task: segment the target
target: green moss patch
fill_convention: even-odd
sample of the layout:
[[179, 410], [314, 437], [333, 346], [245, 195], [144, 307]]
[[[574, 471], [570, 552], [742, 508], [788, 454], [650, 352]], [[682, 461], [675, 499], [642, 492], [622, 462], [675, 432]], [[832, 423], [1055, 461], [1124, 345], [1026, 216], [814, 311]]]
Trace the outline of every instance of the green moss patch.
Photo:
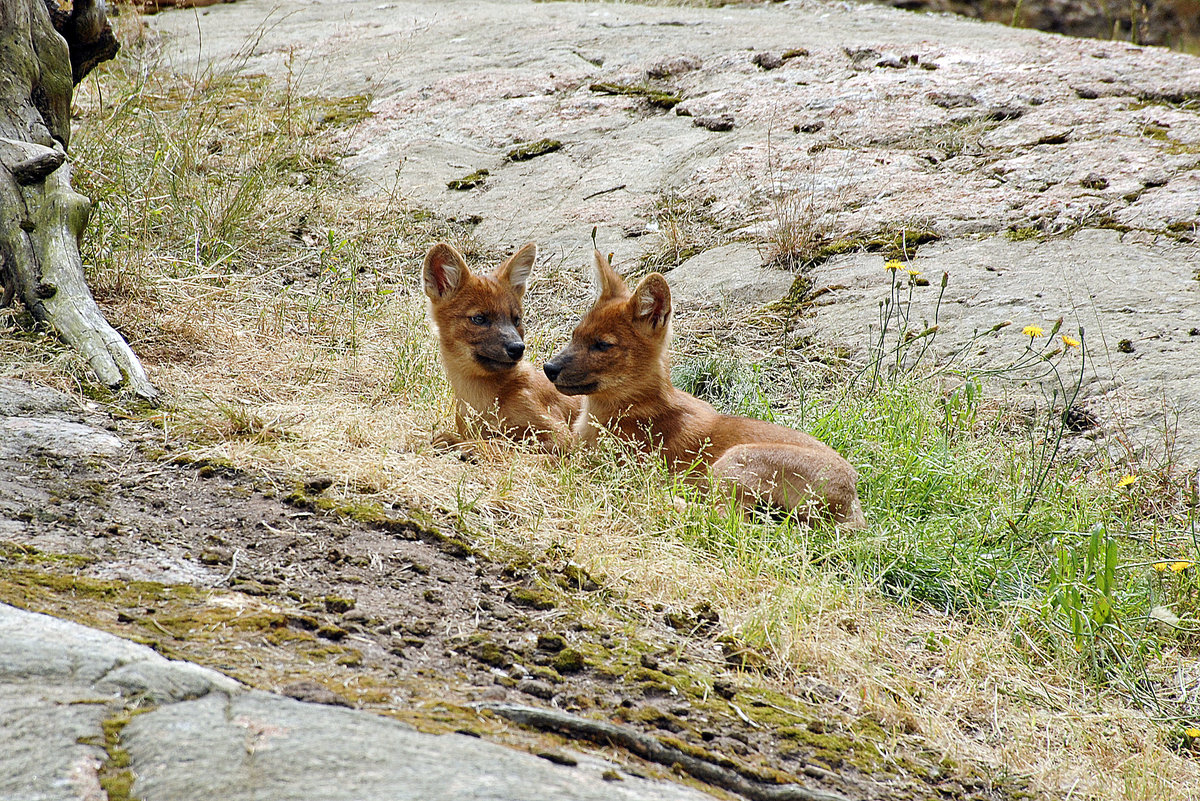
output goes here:
[[456, 191], [465, 191], [482, 185], [490, 174], [488, 169], [481, 168], [460, 178], [449, 181], [446, 185], [449, 190]]
[[594, 92], [601, 94], [638, 97], [643, 98], [652, 106], [665, 109], [670, 109], [682, 102], [683, 98], [676, 94], [642, 84], [638, 85], [603, 82], [590, 84], [589, 89]]
[[529, 160], [561, 149], [563, 145], [560, 141], [546, 138], [530, 143], [523, 144], [509, 151], [506, 155], [506, 160], [512, 162], [520, 162]]

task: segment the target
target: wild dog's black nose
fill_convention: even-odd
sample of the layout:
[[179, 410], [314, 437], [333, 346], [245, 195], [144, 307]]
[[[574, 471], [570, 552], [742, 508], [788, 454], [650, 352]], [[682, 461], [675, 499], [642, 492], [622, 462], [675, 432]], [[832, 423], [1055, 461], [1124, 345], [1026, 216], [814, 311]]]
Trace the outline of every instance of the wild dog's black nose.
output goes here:
[[550, 362], [547, 362], [543, 368], [548, 379], [552, 382], [556, 380], [561, 371], [561, 367]]
[[507, 355], [514, 361], [521, 359], [525, 351], [525, 343], [518, 341], [508, 343], [505, 347]]

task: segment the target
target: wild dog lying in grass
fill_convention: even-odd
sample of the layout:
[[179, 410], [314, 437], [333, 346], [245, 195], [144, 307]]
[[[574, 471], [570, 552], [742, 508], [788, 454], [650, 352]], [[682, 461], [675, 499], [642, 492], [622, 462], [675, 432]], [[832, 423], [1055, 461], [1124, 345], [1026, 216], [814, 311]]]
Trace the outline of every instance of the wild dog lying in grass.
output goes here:
[[439, 243], [428, 249], [423, 266], [424, 289], [431, 301], [431, 315], [439, 340], [441, 360], [455, 395], [456, 431], [437, 435], [435, 445], [463, 446], [474, 429], [485, 434], [536, 438], [546, 450], [561, 452], [572, 442], [571, 427], [580, 407], [579, 400], [560, 394], [541, 372], [522, 359], [525, 352], [521, 302], [536, 255], [535, 243], [526, 244], [489, 276], [472, 274], [461, 254], [449, 244]]
[[836, 522], [855, 529], [866, 525], [856, 488], [858, 474], [846, 460], [826, 444], [806, 433], [755, 419], [719, 414], [712, 406], [674, 387], [670, 379], [669, 354], [671, 300], [669, 287], [662, 275], [654, 273], [644, 278], [632, 293], [604, 256], [596, 250], [595, 265], [601, 291], [597, 301], [574, 330], [570, 345], [543, 366], [546, 374], [565, 395], [586, 396], [575, 430], [584, 447], [594, 443], [601, 428], [647, 449], [659, 448], [673, 471], [683, 472], [700, 463], [709, 466], [718, 485], [730, 488], [743, 508], [762, 503], [795, 511], [804, 520], [827, 513]]

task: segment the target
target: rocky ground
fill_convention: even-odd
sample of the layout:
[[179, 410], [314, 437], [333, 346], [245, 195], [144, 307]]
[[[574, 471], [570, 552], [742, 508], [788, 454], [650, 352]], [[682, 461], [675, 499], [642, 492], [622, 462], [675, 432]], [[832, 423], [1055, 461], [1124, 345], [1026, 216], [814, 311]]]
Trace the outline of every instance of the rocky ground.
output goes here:
[[[452, 526], [407, 509], [328, 508], [319, 478], [303, 483], [170, 459], [172, 443], [146, 424], [120, 420], [47, 389], [5, 379], [0, 393], [0, 719], [4, 720], [0, 799], [95, 799], [101, 785], [110, 799], [307, 798], [518, 799], [537, 786], [537, 797], [667, 799], [708, 797], [662, 780], [670, 776], [720, 796], [722, 785], [753, 798], [1009, 798], [1020, 786], [967, 765], [947, 764], [913, 737], [883, 730], [834, 687], [813, 680], [799, 698], [779, 693], [757, 670], [762, 658], [729, 637], [710, 608], [659, 609], [650, 628], [634, 626], [619, 586], [589, 575], [557, 554], [481, 554]], [[636, 742], [615, 750], [611, 733], [520, 728], [488, 705], [528, 705], [618, 724]]]
[[[570, 274], [584, 266], [593, 225], [622, 270], [663, 269], [676, 287], [681, 322], [695, 308], [720, 317], [722, 308], [783, 296], [798, 271], [807, 273], [792, 293], [798, 337], [862, 354], [877, 337], [880, 301], [889, 294], [883, 259], [898, 256], [931, 284], [914, 295], [913, 321], [941, 318], [935, 353], [954, 353], [976, 332], [1010, 320], [1004, 335], [982, 342], [983, 364], [999, 365], [1024, 347], [1026, 325], [1084, 334], [1089, 359], [1078, 404], [1099, 422], [1091, 435], [1115, 456], [1200, 462], [1199, 284], [1195, 267], [1200, 253], [1200, 59], [1166, 50], [1072, 38], [884, 8], [803, 2], [712, 9], [611, 4], [466, 2], [449, 15], [439, 2], [315, 3], [283, 16], [269, 2], [247, 1], [198, 12], [165, 13], [153, 19], [179, 69], [227, 65], [288, 79], [307, 92], [370, 95], [372, 116], [346, 135], [344, 164], [369, 189], [400, 192], [426, 208], [473, 225], [474, 236], [489, 247], [510, 248], [533, 238]], [[652, 89], [662, 96], [613, 95], [602, 84]], [[520, 147], [545, 140], [560, 144], [531, 156]], [[949, 290], [937, 309], [941, 273], [948, 272]], [[466, 190], [447, 186], [483, 169]], [[714, 254], [704, 251], [741, 240], [747, 244]]]

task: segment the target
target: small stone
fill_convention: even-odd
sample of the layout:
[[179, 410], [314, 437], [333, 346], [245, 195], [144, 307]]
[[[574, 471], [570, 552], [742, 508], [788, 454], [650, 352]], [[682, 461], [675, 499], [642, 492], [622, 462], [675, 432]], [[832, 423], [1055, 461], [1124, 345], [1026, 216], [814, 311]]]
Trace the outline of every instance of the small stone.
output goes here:
[[967, 93], [955, 92], [930, 92], [926, 96], [929, 101], [935, 105], [947, 109], [951, 109], [974, 106], [978, 104], [978, 100], [974, 96]]
[[326, 596], [323, 600], [326, 611], [333, 613], [343, 613], [347, 612], [355, 606], [356, 600], [348, 597]]
[[1169, 176], [1165, 170], [1152, 168], [1145, 171], [1140, 178], [1142, 185], [1147, 188], [1151, 188], [1163, 186], [1167, 184], [1169, 180]]
[[888, 56], [879, 60], [875, 63], [875, 67], [897, 69], [902, 69], [907, 66], [907, 62], [894, 56]]
[[575, 650], [570, 648], [566, 648], [557, 654], [550, 664], [561, 674], [580, 672], [585, 669], [586, 663], [582, 654]]
[[306, 479], [303, 486], [306, 493], [313, 495], [319, 494], [333, 485], [333, 477], [324, 475], [310, 477]]
[[554, 696], [555, 691], [552, 685], [544, 681], [533, 679], [526, 679], [518, 682], [516, 686], [517, 690], [528, 695], [544, 700], [549, 700]]
[[1118, 352], [1129, 354], [1135, 351], [1132, 341], [1129, 339], [1120, 339], [1117, 345]]
[[723, 132], [732, 130], [734, 127], [734, 119], [732, 115], [726, 114], [721, 115], [698, 117], [693, 119], [693, 125], [697, 127], [701, 127], [714, 132]]
[[646, 70], [647, 77], [658, 79], [663, 79], [699, 69], [703, 63], [699, 58], [692, 56], [677, 56], [670, 58], [664, 58], [650, 65]]
[[1094, 88], [1085, 86], [1075, 87], [1074, 91], [1079, 98], [1086, 99], [1095, 99], [1099, 97], [1099, 92]]
[[809, 122], [794, 124], [793, 129], [794, 133], [815, 133], [820, 131], [826, 126], [824, 121], [817, 120]]
[[578, 765], [578, 760], [568, 755], [557, 752], [544, 751], [536, 754], [539, 757], [555, 764], [566, 766], [573, 767]]
[[783, 57], [778, 54], [764, 51], [755, 54], [751, 59], [752, 63], [764, 70], [773, 70], [783, 65], [784, 61]]
[[351, 703], [345, 698], [314, 681], [308, 680], [300, 680], [283, 686], [279, 691], [282, 695], [305, 702], [336, 706], [352, 707]]
[[735, 696], [737, 691], [733, 682], [727, 679], [719, 678], [713, 681], [714, 692], [721, 697], [731, 701]]
[[659, 663], [656, 658], [649, 654], [642, 654], [639, 659], [639, 663], [643, 667], [654, 670], [658, 669]]
[[607, 769], [601, 775], [602, 780], [607, 781], [623, 781], [623, 778], [615, 770]]
[[1103, 176], [1096, 172], [1089, 172], [1080, 182], [1081, 186], [1088, 189], [1101, 190], [1106, 189], [1109, 185], [1109, 181]]
[[537, 638], [537, 649], [555, 653], [560, 652], [567, 647], [567, 643], [564, 637], [555, 633], [549, 633], [545, 634], [539, 634]]

